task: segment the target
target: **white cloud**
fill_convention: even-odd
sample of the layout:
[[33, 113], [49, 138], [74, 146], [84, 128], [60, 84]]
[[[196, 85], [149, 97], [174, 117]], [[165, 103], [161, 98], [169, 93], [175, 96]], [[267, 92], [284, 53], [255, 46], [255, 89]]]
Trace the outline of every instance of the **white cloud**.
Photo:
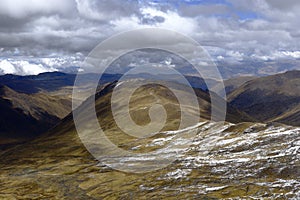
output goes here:
[[56, 71], [56, 69], [52, 68], [48, 68], [42, 65], [43, 64], [38, 64], [30, 63], [27, 61], [13, 61], [12, 63], [14, 64], [17, 70], [20, 75], [36, 75], [40, 73], [52, 71]]
[[41, 62], [50, 67], [53, 67], [62, 66], [66, 64], [70, 64], [67, 60], [59, 57], [56, 57], [52, 58], [41, 58]]
[[244, 56], [244, 54], [237, 51], [228, 51], [227, 54], [227, 56], [234, 58], [237, 60], [241, 60], [239, 61], [243, 60]]
[[217, 55], [217, 60], [224, 60], [224, 57], [220, 55], [218, 57]]
[[299, 57], [300, 59], [300, 51], [282, 51], [281, 53], [285, 56], [287, 56], [298, 59]]
[[0, 69], [3, 74], [14, 74], [16, 71], [15, 67], [11, 63], [6, 60], [2, 60], [0, 63]]
[[89, 19], [96, 20], [105, 20], [105, 15], [102, 14], [104, 13], [98, 12], [96, 11], [98, 10], [94, 10], [92, 5], [91, 1], [87, 0], [76, 0], [77, 5], [77, 9], [80, 15]]
[[252, 54], [251, 57], [255, 59], [260, 59], [264, 61], [274, 60], [287, 59], [299, 59], [300, 57], [300, 51], [273, 51], [268, 54], [263, 54], [265, 55], [259, 54], [260, 55], [254, 54]]
[[41, 64], [37, 64], [31, 63], [27, 61], [21, 60], [2, 60], [0, 63], [0, 69], [3, 74], [7, 74], [26, 75], [36, 75], [45, 72], [49, 72], [56, 71], [58, 70], [52, 67], [48, 67]]
[[161, 22], [159, 22], [152, 24], [145, 24], [141, 23], [141, 19], [135, 15], [128, 17], [121, 18], [116, 20], [112, 20], [111, 23], [114, 27], [114, 30], [117, 32], [125, 31], [139, 28], [156, 27], [164, 28], [184, 33], [189, 35], [193, 34], [197, 27], [197, 22], [195, 19], [183, 17], [181, 16], [177, 13], [173, 11], [168, 10], [164, 12], [155, 8], [149, 7], [144, 7], [140, 9], [141, 13], [144, 17], [149, 19], [157, 17], [162, 17], [160, 18], [165, 19]]

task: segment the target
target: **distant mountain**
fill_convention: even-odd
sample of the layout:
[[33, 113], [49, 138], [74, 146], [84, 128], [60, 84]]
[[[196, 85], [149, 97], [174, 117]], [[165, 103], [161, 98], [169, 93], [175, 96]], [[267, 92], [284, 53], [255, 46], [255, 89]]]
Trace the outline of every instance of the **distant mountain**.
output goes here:
[[247, 82], [235, 90], [229, 95], [228, 99], [231, 105], [245, 112], [251, 116], [261, 121], [269, 122], [272, 121], [279, 122], [287, 124], [300, 126], [300, 71], [290, 71], [285, 73], [258, 78]]
[[[61, 72], [48, 72], [37, 75], [22, 76], [16, 75], [8, 74], [0, 76], [0, 84], [5, 85], [11, 88], [16, 91], [29, 94], [36, 93], [40, 91], [52, 92], [60, 89], [64, 87], [70, 87], [74, 85], [76, 74], [69, 74]], [[141, 74], [128, 75], [127, 79], [140, 78], [158, 80], [179, 81], [173, 77], [178, 77], [171, 74], [157, 75], [152, 75], [148, 73], [139, 73]], [[207, 89], [207, 85], [204, 79], [200, 77], [196, 76], [185, 76], [186, 80], [190, 83], [191, 87], [198, 88], [205, 90]], [[103, 73], [99, 82], [100, 85], [119, 80], [122, 76], [122, 74], [109, 74]], [[88, 84], [92, 81], [99, 79], [99, 74], [93, 73], [88, 73], [86, 74], [81, 74], [82, 80], [86, 80]], [[208, 81], [211, 85], [215, 85], [219, 82], [217, 80], [209, 79]]]
[[68, 114], [71, 110], [71, 102], [69, 99], [57, 96], [52, 96], [44, 93], [28, 94], [23, 93], [19, 93], [6, 86], [0, 86], [0, 108], [1, 112], [0, 119], [0, 144], [4, 144], [22, 141], [26, 140], [31, 139], [42, 133], [52, 127]]
[[0, 76], [0, 84], [5, 85], [9, 87], [18, 92], [20, 92], [30, 94], [39, 92], [41, 90], [51, 91], [52, 90], [56, 90], [64, 86], [71, 86], [74, 84], [75, 76], [74, 74], [67, 74], [59, 72], [46, 72], [48, 73], [44, 73], [37, 75], [23, 76], [7, 74], [7, 75]]
[[[7, 74], [7, 75], [0, 76], [0, 84], [5, 85], [11, 88], [16, 91], [29, 94], [36, 93], [40, 91], [48, 91], [46, 92], [56, 91], [62, 88], [62, 87], [73, 86], [77, 74], [68, 74], [60, 72], [45, 72], [47, 73], [42, 73], [38, 75], [23, 76]], [[103, 74], [101, 81], [98, 83], [105, 83], [117, 80], [121, 76], [117, 74], [113, 75], [109, 74]], [[83, 74], [84, 78], [89, 81], [93, 80], [97, 80], [100, 76], [97, 74]]]
[[286, 72], [286, 71], [299, 70], [299, 65], [296, 60], [292, 59], [277, 59], [276, 62], [269, 60], [270, 61], [262, 60], [261, 61], [255, 60], [256, 61], [247, 60], [239, 62], [229, 63], [225, 61], [226, 59], [223, 61], [219, 61], [216, 63], [221, 73], [223, 78], [227, 79], [232, 77], [241, 76], [255, 76], [259, 77], [273, 75]]

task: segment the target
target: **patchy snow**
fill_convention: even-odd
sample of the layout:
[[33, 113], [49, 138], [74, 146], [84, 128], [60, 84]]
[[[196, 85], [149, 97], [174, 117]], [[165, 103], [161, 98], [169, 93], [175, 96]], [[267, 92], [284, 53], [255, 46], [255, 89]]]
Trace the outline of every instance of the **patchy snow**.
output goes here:
[[162, 146], [166, 144], [167, 142], [172, 140], [175, 136], [171, 136], [171, 137], [162, 138], [158, 138], [153, 140], [152, 143], [146, 145], [146, 147], [153, 146]]
[[140, 149], [142, 145], [137, 145], [139, 146], [132, 147], [131, 150], [136, 150]]
[[147, 187], [143, 185], [141, 185], [138, 187], [142, 190], [150, 191], [155, 189], [155, 187]]
[[227, 186], [221, 186], [217, 187], [208, 187], [204, 189], [207, 191], [215, 191], [223, 189], [229, 187]]
[[121, 81], [117, 83], [115, 87], [118, 87], [124, 83], [124, 81]]
[[177, 169], [177, 170], [167, 173], [166, 176], [169, 179], [178, 179], [186, 177], [190, 174], [192, 170], [190, 169]]
[[225, 145], [238, 141], [242, 140], [242, 138], [238, 137], [235, 138], [227, 139], [222, 140], [217, 142], [216, 145], [222, 146], [220, 145]]
[[206, 122], [200, 122], [196, 124], [197, 125], [192, 126], [182, 129], [174, 131], [170, 131], [162, 132], [167, 135], [172, 135], [185, 132], [188, 131], [193, 130], [197, 128], [198, 128], [204, 124], [208, 123]]

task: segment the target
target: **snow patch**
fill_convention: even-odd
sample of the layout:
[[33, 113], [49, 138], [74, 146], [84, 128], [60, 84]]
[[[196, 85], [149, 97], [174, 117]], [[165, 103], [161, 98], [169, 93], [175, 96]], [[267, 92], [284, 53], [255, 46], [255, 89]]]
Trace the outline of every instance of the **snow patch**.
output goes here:
[[204, 189], [208, 192], [212, 191], [216, 191], [229, 187], [227, 186], [220, 186], [218, 187], [214, 187], [206, 188]]
[[193, 170], [189, 169], [177, 169], [177, 170], [170, 172], [166, 174], [166, 177], [170, 179], [178, 179], [187, 177], [191, 172]]

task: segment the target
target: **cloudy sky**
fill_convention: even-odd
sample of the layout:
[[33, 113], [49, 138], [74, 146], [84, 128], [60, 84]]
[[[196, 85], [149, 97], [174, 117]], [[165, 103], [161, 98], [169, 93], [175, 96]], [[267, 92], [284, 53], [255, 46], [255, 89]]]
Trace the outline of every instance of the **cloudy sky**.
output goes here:
[[245, 74], [265, 75], [292, 69], [300, 69], [300, 0], [294, 0], [198, 0], [117, 0], [0, 0], [0, 73], [29, 74], [35, 74], [46, 71], [53, 71], [57, 70], [70, 71], [81, 63], [87, 54], [100, 42], [117, 33], [134, 29], [148, 27], [161, 27], [181, 32], [191, 37], [200, 43], [209, 53], [226, 76]]

